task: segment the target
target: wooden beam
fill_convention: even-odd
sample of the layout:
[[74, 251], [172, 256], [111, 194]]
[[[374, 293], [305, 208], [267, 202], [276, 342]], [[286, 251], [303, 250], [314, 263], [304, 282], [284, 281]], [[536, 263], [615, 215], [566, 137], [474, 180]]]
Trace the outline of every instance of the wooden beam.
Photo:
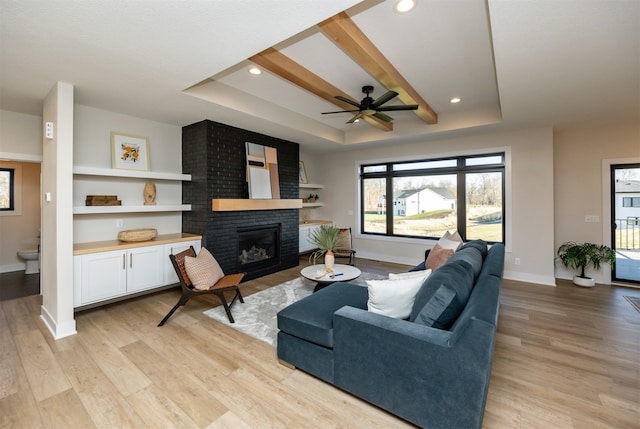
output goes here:
[[318, 24], [320, 28], [326, 36], [333, 40], [341, 49], [389, 90], [398, 92], [398, 97], [404, 104], [418, 104], [419, 108], [414, 111], [419, 117], [429, 124], [437, 124], [437, 114], [398, 71], [390, 62], [355, 24], [346, 13], [342, 12]]
[[[292, 83], [308, 91], [345, 110], [351, 110], [355, 107], [334, 97], [339, 95], [356, 103], [360, 102], [331, 84], [293, 60], [273, 48], [269, 48], [264, 51], [248, 59], [258, 65]], [[370, 116], [366, 116], [362, 119], [379, 129], [386, 131], [390, 131], [394, 128], [392, 122], [386, 122]]]

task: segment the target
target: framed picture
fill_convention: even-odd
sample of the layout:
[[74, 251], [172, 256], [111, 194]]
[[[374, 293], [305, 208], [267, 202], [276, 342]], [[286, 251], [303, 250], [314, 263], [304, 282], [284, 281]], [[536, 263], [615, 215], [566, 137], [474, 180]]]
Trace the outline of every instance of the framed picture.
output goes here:
[[308, 183], [308, 181], [304, 163], [303, 161], [299, 161], [299, 183], [306, 184]]
[[117, 169], [124, 169], [146, 171], [150, 171], [149, 145], [149, 141], [147, 137], [138, 136], [115, 132], [111, 132], [112, 168]]

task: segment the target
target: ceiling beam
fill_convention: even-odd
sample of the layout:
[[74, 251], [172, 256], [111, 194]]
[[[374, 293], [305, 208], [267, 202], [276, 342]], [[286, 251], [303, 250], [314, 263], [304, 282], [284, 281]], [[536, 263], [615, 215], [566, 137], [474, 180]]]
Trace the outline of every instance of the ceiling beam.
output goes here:
[[[354, 106], [350, 105], [335, 98], [335, 96], [339, 95], [351, 100], [356, 103], [360, 102], [342, 91], [309, 70], [273, 48], [270, 48], [249, 58], [250, 61], [294, 84], [316, 95], [337, 106], [346, 110], [353, 110]], [[394, 130], [392, 122], [386, 122], [370, 116], [364, 116], [363, 120], [379, 129], [386, 131]]]
[[390, 62], [355, 24], [346, 13], [342, 12], [318, 24], [325, 35], [329, 38], [355, 61], [388, 89], [398, 93], [398, 98], [405, 104], [416, 104], [420, 107], [414, 112], [422, 119], [429, 124], [437, 124], [437, 114], [398, 71]]

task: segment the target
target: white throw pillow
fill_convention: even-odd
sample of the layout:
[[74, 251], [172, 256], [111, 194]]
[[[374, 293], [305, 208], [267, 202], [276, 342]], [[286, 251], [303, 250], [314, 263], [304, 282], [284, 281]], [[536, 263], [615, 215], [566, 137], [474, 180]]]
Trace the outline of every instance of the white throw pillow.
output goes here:
[[186, 272], [195, 289], [202, 290], [207, 290], [225, 275], [219, 264], [206, 248], [203, 247], [197, 257], [186, 256], [184, 263]]
[[430, 274], [432, 270], [428, 269], [427, 270], [413, 271], [406, 272], [394, 274], [395, 273], [389, 273], [388, 279], [391, 280], [409, 279], [411, 278], [422, 277], [424, 280]]
[[427, 275], [406, 279], [394, 280], [369, 280], [366, 282], [368, 286], [368, 311], [394, 318], [405, 319], [410, 316], [414, 301], [417, 293]]

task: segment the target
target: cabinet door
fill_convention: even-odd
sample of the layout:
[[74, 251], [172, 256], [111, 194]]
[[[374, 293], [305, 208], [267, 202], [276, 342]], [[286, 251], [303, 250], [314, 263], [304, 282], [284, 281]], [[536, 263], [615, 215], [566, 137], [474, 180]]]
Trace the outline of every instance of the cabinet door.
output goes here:
[[299, 253], [302, 253], [307, 251], [310, 250], [309, 246], [310, 246], [308, 239], [309, 235], [310, 227], [306, 226], [303, 226], [299, 227]]
[[127, 290], [126, 265], [126, 258], [127, 256], [125, 251], [111, 251], [82, 255], [80, 261], [81, 266], [80, 301], [82, 305], [111, 298], [126, 294]]
[[161, 286], [165, 284], [164, 282], [165, 266], [163, 263], [164, 253], [164, 246], [160, 245], [158, 246], [150, 246], [131, 249], [127, 252], [127, 292], [134, 292]]
[[176, 254], [183, 251], [188, 249], [191, 246], [193, 246], [197, 254], [200, 250], [200, 240], [196, 240], [194, 241], [182, 242], [178, 242], [170, 244], [165, 245], [164, 258], [163, 264], [165, 264], [165, 284], [174, 284], [179, 283], [179, 281], [169, 257], [170, 254]]

